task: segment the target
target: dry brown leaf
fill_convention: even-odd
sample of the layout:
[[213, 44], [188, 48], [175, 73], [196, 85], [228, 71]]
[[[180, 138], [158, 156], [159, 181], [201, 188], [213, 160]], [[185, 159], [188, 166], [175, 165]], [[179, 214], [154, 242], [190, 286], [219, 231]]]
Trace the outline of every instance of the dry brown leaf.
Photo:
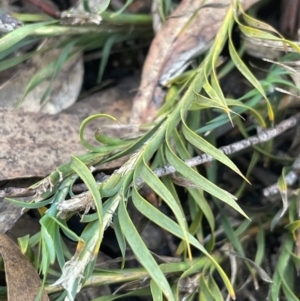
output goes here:
[[16, 206], [2, 198], [0, 198], [0, 232], [4, 233], [10, 230], [11, 228], [21, 216], [22, 215], [21, 208]]
[[159, 7], [160, 9], [161, 1], [159, 0], [153, 0], [152, 3], [151, 9], [152, 17], [152, 26], [155, 33], [158, 33], [163, 25], [163, 21], [161, 17]]
[[26, 112], [22, 110], [16, 110], [0, 109], [0, 114], [1, 134], [0, 141], [1, 145], [0, 156], [0, 163], [1, 169], [0, 176], [0, 180], [15, 178], [22, 178], [35, 176], [42, 177], [49, 173], [58, 166], [64, 162], [68, 162], [71, 153], [79, 154], [85, 151], [80, 145], [78, 134], [78, 130], [80, 123], [79, 117], [64, 114], [58, 115], [49, 115], [41, 113], [36, 113]]
[[[28, 111], [36, 112], [40, 111], [45, 113], [56, 114], [69, 107], [76, 101], [81, 88], [83, 76], [83, 61], [80, 53], [64, 64], [64, 65], [61, 71], [53, 82], [52, 87], [52, 91], [42, 105], [40, 102], [45, 92], [50, 85], [52, 81], [51, 77], [45, 80], [31, 91], [27, 95], [22, 103], [21, 107]], [[63, 49], [54, 46], [60, 42], [57, 40], [50, 39], [41, 46], [40, 49], [50, 47], [48, 46], [55, 47], [48, 51], [36, 55], [25, 63], [0, 74], [0, 107], [14, 107], [22, 98], [28, 84], [35, 74], [44, 68], [53, 61], [58, 59]]]
[[[112, 115], [118, 119], [120, 123], [128, 123], [131, 110], [131, 96], [129, 92], [130, 88], [135, 86], [136, 82], [130, 77], [117, 87], [112, 88], [89, 97], [85, 100], [81, 101], [64, 114], [52, 115], [28, 112], [21, 110], [0, 109], [0, 181], [15, 178], [38, 177], [44, 177], [54, 171], [59, 165], [64, 164], [70, 161], [70, 155], [77, 155], [86, 153], [88, 151], [80, 144], [79, 133], [79, 128], [82, 121], [87, 117], [93, 114], [100, 113], [104, 113]], [[108, 119], [97, 119], [90, 124], [85, 132], [85, 138], [90, 142], [95, 142], [94, 134], [97, 129], [113, 124], [113, 129], [108, 128], [104, 130], [107, 135], [117, 135], [122, 136], [125, 130], [120, 131], [117, 124]], [[114, 168], [120, 166], [124, 160], [118, 160], [105, 165], [101, 168]]]
[[[0, 153], [0, 181], [17, 178], [22, 178], [23, 188], [32, 185], [24, 183], [25, 177], [44, 177], [53, 171], [60, 165], [69, 162], [71, 154], [78, 154], [88, 152], [80, 144], [78, 132], [81, 121], [92, 114], [101, 113], [111, 114], [117, 118], [120, 123], [124, 124], [128, 123], [131, 112], [132, 97], [129, 90], [137, 86], [137, 78], [128, 78], [116, 87], [111, 88], [93, 95], [77, 103], [62, 114], [54, 115], [48, 115], [40, 113], [32, 113], [15, 110], [0, 109], [0, 142], [1, 146]], [[5, 232], [9, 230], [21, 216], [21, 208], [17, 207], [0, 197], [0, 231]], [[88, 127], [84, 137], [91, 142], [94, 140], [94, 132], [99, 128], [104, 129], [105, 125], [109, 125], [111, 121], [107, 119], [94, 120], [92, 125]], [[119, 167], [127, 158], [121, 159], [102, 165], [100, 169], [113, 168]], [[120, 131], [116, 126], [114, 129], [105, 129], [105, 133], [109, 135], [122, 136], [125, 130]], [[23, 202], [32, 198], [22, 198]]]
[[[165, 93], [163, 88], [170, 78], [174, 77], [177, 73], [182, 71], [191, 58], [205, 51], [209, 47], [222, 23], [230, 0], [210, 0], [206, 1], [200, 0], [183, 0], [177, 8], [171, 15], [160, 31], [155, 37], [152, 43], [143, 69], [142, 78], [138, 93], [134, 99], [131, 122], [134, 124], [140, 124], [153, 121], [157, 111], [160, 107], [164, 99]], [[245, 10], [259, 0], [247, 0], [243, 2]], [[201, 7], [205, 2], [205, 7]]]
[[[6, 282], [7, 286], [7, 293], [8, 301], [33, 301], [37, 295], [39, 291], [41, 285], [41, 281], [36, 271], [32, 265], [24, 255], [23, 255], [18, 247], [7, 235], [0, 233], [0, 253], [2, 257], [4, 262]], [[47, 295], [44, 291], [40, 299], [42, 301], [50, 301]]]

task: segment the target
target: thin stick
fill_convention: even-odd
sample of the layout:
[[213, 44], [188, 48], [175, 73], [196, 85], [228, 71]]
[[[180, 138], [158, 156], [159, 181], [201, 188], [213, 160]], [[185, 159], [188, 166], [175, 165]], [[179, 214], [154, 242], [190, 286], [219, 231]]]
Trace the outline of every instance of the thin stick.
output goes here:
[[[287, 186], [291, 186], [295, 184], [299, 177], [300, 167], [300, 157], [299, 155], [292, 166], [292, 170], [285, 175], [285, 181], [287, 185]], [[272, 185], [268, 187], [266, 187], [263, 191], [263, 195], [266, 197], [270, 197], [279, 194], [280, 190], [279, 189], [278, 183], [276, 183]]]
[[[231, 155], [247, 148], [251, 146], [266, 142], [272, 139], [286, 131], [296, 126], [299, 121], [300, 113], [299, 113], [283, 121], [274, 127], [265, 130], [256, 135], [232, 144], [219, 148], [219, 152], [220, 151], [227, 155]], [[200, 165], [204, 163], [209, 162], [214, 160], [214, 158], [206, 154], [202, 154], [202, 155], [191, 158], [184, 161], [188, 166], [193, 167]], [[7, 188], [4, 190], [0, 190], [0, 197], [17, 197], [26, 196], [22, 194], [22, 189], [16, 188]], [[155, 169], [154, 172], [157, 177], [160, 177], [172, 174], [176, 172], [176, 170], [172, 165], [167, 165], [160, 168]], [[88, 190], [84, 184], [78, 184], [73, 186], [77, 193], [78, 192]], [[102, 174], [101, 181], [98, 181], [98, 185], [110, 176]], [[145, 182], [140, 178], [138, 178], [136, 184], [138, 186], [142, 185]], [[28, 190], [24, 189], [24, 194], [28, 195]], [[36, 190], [32, 190], [33, 193]], [[15, 191], [16, 195], [13, 195]]]
[[[283, 121], [276, 126], [272, 128], [261, 131], [259, 134], [229, 145], [219, 148], [220, 151], [227, 155], [230, 155], [252, 146], [269, 141], [279, 135], [291, 128], [297, 125], [298, 121], [299, 123], [300, 114], [297, 114]], [[200, 165], [207, 162], [213, 161], [214, 159], [211, 155], [205, 154], [188, 159], [184, 161], [188, 166], [193, 167]], [[176, 169], [171, 165], [167, 165], [160, 168], [155, 169], [154, 172], [157, 177], [160, 177], [175, 173]], [[137, 185], [141, 185], [143, 182], [142, 178], [137, 180]]]

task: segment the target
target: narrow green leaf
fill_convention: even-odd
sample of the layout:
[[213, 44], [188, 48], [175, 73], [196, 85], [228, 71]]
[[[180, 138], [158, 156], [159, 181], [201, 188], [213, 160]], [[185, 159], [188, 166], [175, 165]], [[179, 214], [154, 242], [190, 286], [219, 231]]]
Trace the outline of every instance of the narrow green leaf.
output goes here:
[[144, 167], [141, 172], [140, 176], [146, 180], [148, 186], [152, 188], [152, 189], [156, 194], [162, 198], [162, 199], [169, 207], [173, 212], [177, 220], [183, 231], [185, 237], [185, 241], [187, 245], [188, 255], [189, 253], [189, 257], [191, 260], [191, 252], [188, 241], [187, 234], [188, 233], [186, 219], [183, 213], [182, 208], [179, 207], [179, 205], [173, 197], [172, 195], [166, 188], [153, 172], [147, 165], [144, 161]]
[[281, 281], [284, 292], [288, 298], [288, 300], [295, 301], [299, 301], [299, 299], [294, 295], [293, 291], [290, 287], [292, 284], [287, 281], [288, 276], [287, 273], [290, 273], [290, 267], [291, 269], [290, 260], [291, 260], [290, 253], [291, 253], [294, 246], [292, 235], [287, 235], [285, 240], [284, 243], [284, 247], [279, 257], [277, 268]]
[[200, 290], [200, 300], [207, 301], [215, 301], [215, 299], [212, 293], [209, 288], [206, 280], [203, 274], [201, 274], [200, 277], [200, 286], [198, 287], [202, 288]]
[[184, 300], [187, 301], [193, 301], [197, 299], [195, 299], [197, 296], [198, 292], [196, 291], [192, 292], [191, 294], [187, 293], [183, 296]]
[[[136, 151], [143, 147], [146, 142], [158, 133], [159, 129], [161, 129], [163, 124], [166, 120], [164, 119], [160, 122], [159, 122], [146, 133], [139, 138], [133, 142], [133, 144], [127, 147], [123, 150], [114, 155], [109, 156], [109, 158], [105, 159], [104, 159], [100, 162], [109, 162], [114, 160], [125, 156], [131, 154]], [[155, 150], [154, 146], [152, 150]]]
[[297, 46], [297, 43], [293, 42], [292, 41], [279, 38], [267, 32], [262, 31], [251, 27], [246, 26], [240, 23], [239, 22], [239, 27], [242, 33], [251, 38], [256, 38], [264, 40], [269, 40], [274, 41], [281, 42], [283, 47], [283, 49], [286, 45], [287, 44], [293, 48], [296, 52], [300, 52], [300, 48], [298, 44]]
[[282, 208], [281, 217], [283, 216], [288, 208], [289, 203], [288, 202], [287, 189], [287, 185], [285, 177], [287, 173], [290, 169], [289, 167], [283, 167], [281, 175], [278, 180], [277, 184], [279, 189], [282, 201]]
[[276, 34], [282, 38], [283, 39], [285, 38], [274, 28], [270, 25], [254, 18], [250, 16], [243, 11], [242, 5], [240, 5], [239, 8], [241, 11], [242, 16], [246, 23], [252, 27], [254, 27], [263, 30], [272, 32]]
[[273, 279], [273, 284], [271, 284], [270, 291], [269, 295], [271, 300], [269, 301], [276, 301], [280, 300], [279, 296], [281, 287], [282, 286], [282, 282], [279, 274], [278, 269], [276, 269], [273, 275], [272, 281]]
[[100, 245], [102, 238], [104, 230], [103, 227], [103, 212], [101, 196], [99, 190], [98, 186], [91, 172], [85, 164], [76, 157], [72, 155], [71, 167], [79, 176], [83, 181], [87, 187], [95, 203], [97, 210], [99, 226], [99, 236], [96, 249], [100, 247]]
[[19, 207], [34, 209], [46, 206], [52, 202], [53, 201], [53, 197], [46, 199], [46, 200], [34, 203], [28, 203], [24, 201], [21, 201], [10, 198], [6, 198], [4, 199]]
[[[254, 150], [252, 157], [251, 155], [251, 160], [248, 166], [248, 168], [246, 174], [246, 178], [250, 178], [248, 177], [250, 176], [252, 171], [258, 162], [260, 156], [259, 152], [255, 151]], [[247, 184], [248, 183], [244, 181], [238, 190], [235, 194], [236, 197], [239, 198], [241, 197], [246, 187]]]
[[203, 194], [203, 192], [198, 189], [196, 189], [188, 188], [189, 193], [192, 197], [194, 201], [198, 205], [208, 222], [212, 232], [214, 231], [215, 227], [215, 221], [214, 216], [212, 210]]
[[155, 261], [152, 256], [139, 234], [133, 224], [130, 218], [126, 209], [124, 200], [121, 200], [119, 207], [118, 212], [120, 224], [125, 237], [132, 249], [137, 258], [140, 262], [145, 268], [151, 277], [161, 289], [167, 299], [171, 301], [176, 301], [175, 300], [170, 287], [164, 275]]
[[151, 279], [150, 284], [151, 293], [152, 295], [153, 301], [163, 301], [163, 296], [161, 288], [158, 286], [156, 282]]
[[[56, 72], [57, 72], [61, 69], [62, 65], [61, 59], [66, 59], [64, 54], [63, 52], [61, 57], [60, 55], [61, 60], [60, 60], [58, 61], [53, 61], [46, 66], [36, 72], [32, 77], [27, 85], [23, 94], [21, 98], [16, 105], [18, 108], [28, 94], [31, 91], [48, 78], [52, 76], [52, 81], [54, 80], [53, 76], [57, 76]], [[43, 102], [51, 90], [52, 83], [50, 83], [50, 85], [45, 92], [42, 97], [39, 101]], [[65, 61], [66, 61], [72, 58], [76, 53], [73, 53], [73, 55], [68, 57]]]
[[[193, 189], [187, 188], [189, 192], [189, 193], [202, 211], [206, 218], [210, 226], [212, 232], [214, 232], [215, 224], [215, 219], [211, 209], [201, 190], [199, 189]], [[174, 130], [173, 138], [175, 142], [175, 146], [176, 150], [181, 158], [185, 160], [186, 159], [190, 158], [190, 155], [184, 144], [182, 137], [179, 134], [177, 130]]]
[[299, 298], [294, 294], [293, 289], [290, 288], [288, 284], [291, 284], [287, 282], [283, 284], [282, 287], [284, 294], [288, 301], [299, 301]]
[[111, 18], [115, 18], [114, 17], [119, 15], [134, 1], [132, 0], [126, 0], [126, 3], [116, 12], [111, 15]]
[[37, 29], [57, 22], [58, 21], [50, 21], [48, 22], [44, 22], [26, 25], [15, 30], [7, 34], [3, 37], [0, 40], [0, 52], [4, 51], [18, 42], [27, 36], [31, 34]]
[[110, 53], [112, 47], [115, 43], [120, 42], [125, 39], [126, 39], [126, 35], [116, 34], [111, 34], [105, 43], [105, 44], [102, 50], [102, 57], [100, 65], [97, 79], [97, 83], [100, 83], [102, 79], [102, 78]]
[[291, 257], [291, 258], [293, 261], [296, 267], [299, 266], [300, 266], [300, 257], [295, 254], [291, 252], [289, 253]]
[[264, 281], [268, 283], [273, 283], [272, 279], [270, 277], [266, 272], [266, 271], [256, 264], [255, 262], [244, 256], [241, 256], [240, 254], [232, 252], [230, 252], [230, 254], [243, 259], [247, 264], [247, 262], [249, 263], [255, 268], [258, 274], [261, 278]]
[[175, 200], [180, 208], [182, 208], [180, 201], [180, 199], [177, 192], [173, 182], [172, 183], [171, 177], [162, 177], [161, 180], [163, 184], [172, 195]]
[[[28, 258], [31, 260], [29, 261], [33, 261], [34, 256], [33, 249], [30, 244], [30, 236], [29, 234], [27, 235], [22, 237], [18, 237], [17, 240], [18, 240], [18, 244], [22, 253]], [[1, 267], [2, 265], [2, 263], [0, 263]]]
[[266, 128], [266, 123], [264, 118], [259, 112], [259, 111], [248, 105], [241, 102], [242, 101], [231, 99], [226, 99], [228, 106], [234, 106], [241, 107], [246, 109], [247, 112], [248, 110], [250, 114], [251, 112], [256, 119], [260, 125], [261, 127]]
[[[99, 142], [105, 145], [112, 146], [122, 146], [128, 143], [122, 139], [113, 137], [103, 134], [101, 130], [97, 130], [95, 134], [95, 139]], [[121, 126], [120, 129], [121, 130], [122, 130]], [[128, 145], [130, 143], [129, 141]]]
[[293, 233], [298, 229], [300, 228], [300, 220], [297, 220], [293, 222], [288, 224], [288, 225], [285, 226], [286, 230], [287, 229], [292, 233]]
[[[38, 43], [40, 40], [40, 38], [31, 36], [27, 37], [29, 36], [26, 37], [2, 52], [0, 52], [0, 56], [1, 66], [2, 68], [2, 63], [7, 61], [11, 61], [11, 63], [14, 59], [18, 60], [19, 57], [25, 56], [29, 53], [22, 54], [18, 53], [20, 54], [16, 56], [14, 54], [13, 58], [12, 55], [15, 51], [16, 52], [21, 48], [34, 43]], [[36, 50], [32, 52], [36, 52], [39, 50]]]
[[79, 129], [79, 133], [80, 141], [83, 146], [89, 150], [97, 152], [99, 149], [99, 147], [96, 147], [88, 143], [84, 138], [84, 131], [89, 122], [90, 122], [95, 119], [102, 118], [107, 118], [117, 122], [117, 119], [110, 115], [106, 114], [96, 114], [91, 116], [90, 116], [84, 120], [81, 124]]
[[291, 260], [289, 260], [288, 264], [284, 272], [284, 279], [282, 282], [282, 288], [283, 292], [287, 299], [288, 300], [295, 301], [299, 301], [298, 295], [297, 297], [296, 295], [296, 290], [295, 283], [297, 286], [297, 275], [294, 274], [296, 273], [290, 272], [294, 270], [294, 266]]
[[55, 245], [53, 239], [54, 235], [52, 235], [55, 231], [55, 227], [57, 227], [57, 224], [46, 215], [40, 219], [40, 224], [42, 225], [41, 230], [41, 234], [43, 246], [42, 249], [45, 255], [46, 254], [48, 255], [44, 257], [43, 258], [43, 262], [45, 259], [45, 262], [49, 260], [48, 264], [45, 264], [46, 270], [43, 270], [44, 273], [48, 268], [49, 264], [53, 264], [55, 260]]
[[263, 260], [265, 257], [265, 246], [266, 248], [265, 241], [265, 233], [263, 228], [260, 223], [259, 226], [259, 230], [256, 237], [257, 249], [255, 257], [255, 260], [254, 260], [257, 265], [260, 266], [263, 261]]
[[180, 277], [180, 281], [181, 280], [195, 274], [199, 274], [203, 272], [204, 268], [206, 265], [207, 264], [211, 264], [211, 262], [208, 262], [206, 257], [201, 257], [196, 260], [195, 260], [191, 266], [184, 271]]
[[195, 94], [195, 99], [190, 108], [190, 110], [197, 110], [205, 108], [216, 108], [224, 111], [229, 109], [227, 107], [212, 99], [203, 95], [196, 93]]
[[124, 235], [120, 224], [118, 215], [115, 215], [113, 218], [113, 222], [115, 234], [117, 239], [118, 245], [119, 246], [122, 258], [122, 261], [121, 268], [124, 268], [125, 264], [126, 247], [126, 243]]
[[44, 49], [44, 48], [37, 51], [34, 51], [9, 58], [5, 60], [1, 61], [0, 68], [0, 72], [15, 66], [36, 55], [40, 53], [48, 51], [50, 49]]
[[138, 25], [149, 25], [149, 27], [152, 23], [152, 18], [150, 14], [138, 14], [136, 13], [132, 14], [128, 13], [124, 13], [119, 15], [114, 15], [114, 18], [110, 17], [115, 13], [112, 13], [108, 11], [104, 11], [100, 14], [103, 19], [103, 20], [109, 23], [123, 25], [136, 25], [138, 28]]
[[222, 225], [227, 237], [230, 241], [236, 250], [244, 257], [245, 257], [245, 253], [242, 245], [239, 239], [235, 234], [231, 225], [226, 215], [227, 214], [221, 214], [221, 219]]
[[253, 223], [251, 219], [249, 220], [244, 220], [235, 231], [235, 235], [238, 236], [242, 235], [243, 234], [249, 229], [250, 225], [252, 225], [252, 223]]
[[[244, 12], [241, 4], [238, 0], [234, 0], [234, 18], [238, 25], [240, 29], [245, 35], [250, 37], [253, 38], [257, 38], [269, 40], [274, 40], [283, 42], [283, 45], [288, 44], [292, 47], [298, 52], [299, 52], [300, 48], [297, 44], [288, 40], [282, 39], [275, 36], [266, 31], [263, 31], [257, 28], [261, 28], [272, 32], [275, 30], [271, 27], [266, 28], [267, 25], [259, 21], [256, 22], [250, 17], [246, 14]], [[251, 27], [247, 26], [241, 23], [240, 20], [239, 16], [239, 12], [241, 12], [247, 23], [254, 27]], [[278, 34], [277, 30], [275, 32]], [[283, 37], [280, 35], [279, 33], [280, 37]]]
[[[180, 238], [185, 239], [184, 235], [180, 226], [168, 217], [162, 213], [140, 196], [135, 187], [132, 192], [132, 199], [135, 206], [142, 214], [159, 226], [167, 231]], [[188, 233], [189, 243], [195, 247], [199, 250], [210, 259], [213, 264], [218, 271], [230, 295], [234, 298], [235, 294], [232, 286], [226, 274], [220, 266], [216, 261], [207, 251], [192, 235]]]
[[223, 295], [222, 294], [220, 290], [213, 277], [209, 277], [208, 282], [209, 288], [212, 294], [215, 298], [216, 301], [224, 301]]
[[93, 7], [93, 9], [98, 11], [99, 14], [101, 14], [101, 13], [106, 11], [109, 6], [110, 2], [110, 0], [106, 0], [98, 2], [99, 4], [100, 2], [100, 6], [96, 7]]
[[80, 240], [79, 236], [71, 230], [69, 228], [66, 224], [65, 221], [61, 221], [57, 219], [57, 218], [53, 216], [49, 216], [50, 218], [58, 224], [66, 236], [70, 239], [77, 242]]
[[212, 104], [216, 105], [215, 106], [219, 105], [220, 108], [226, 108], [225, 104], [214, 89], [213, 88], [209, 82], [205, 73], [205, 82], [203, 84], [203, 88], [208, 95], [212, 100]]
[[60, 269], [63, 269], [65, 263], [65, 259], [63, 251], [62, 238], [59, 227], [56, 227], [55, 230], [54, 237], [53, 237], [55, 248], [57, 261], [59, 265]]
[[128, 297], [137, 296], [146, 296], [150, 295], [150, 293], [149, 288], [143, 288], [141, 289], [137, 289], [124, 294], [113, 294], [106, 296], [102, 296], [93, 300], [94, 301], [111, 301], [121, 299]]
[[[217, 117], [208, 122], [208, 124], [204, 126], [197, 130], [196, 131], [198, 134], [213, 130], [227, 123], [228, 123], [228, 117], [224, 114]], [[261, 94], [257, 95], [257, 90], [255, 90], [255, 95], [249, 100], [251, 101], [247, 101], [245, 105], [250, 107], [254, 107], [260, 100], [261, 102]], [[233, 110], [237, 114], [241, 114], [248, 110], [247, 107], [243, 107], [239, 106], [240, 107], [234, 107]], [[232, 117], [232, 119], [237, 119], [238, 115]], [[239, 101], [240, 101], [244, 100], [240, 98]]]
[[274, 120], [274, 113], [270, 102], [267, 97], [263, 88], [259, 81], [257, 79], [248, 68], [239, 56], [234, 46], [231, 37], [231, 33], [229, 36], [229, 49], [230, 55], [234, 63], [237, 68], [253, 86], [259, 91], [266, 101], [268, 110], [269, 118], [273, 123]]
[[248, 181], [243, 175], [238, 168], [226, 155], [216, 148], [211, 144], [188, 128], [184, 121], [182, 122], [183, 126], [182, 127], [183, 133], [186, 139], [193, 145], [205, 153], [209, 155], [222, 163], [230, 168], [238, 174], [248, 182]]
[[102, 183], [100, 187], [101, 195], [104, 197], [110, 197], [116, 194], [120, 189], [125, 179], [120, 173], [115, 172], [106, 180]]
[[[217, 63], [219, 59], [219, 56], [226, 42], [228, 35], [228, 29], [232, 26], [234, 21], [233, 18], [233, 11], [231, 5], [229, 5], [221, 26], [218, 31], [213, 44], [208, 55], [205, 60], [204, 68], [203, 72], [204, 72], [205, 81], [203, 87], [211, 98], [221, 103], [226, 107], [227, 107], [224, 96], [217, 77], [216, 71]], [[207, 78], [211, 72], [211, 88], [208, 83]], [[226, 112], [230, 120], [231, 117], [229, 113], [230, 110], [228, 108], [224, 111]], [[212, 97], [212, 90], [216, 92], [213, 93], [218, 97]], [[207, 90], [209, 86], [209, 91]]]
[[281, 219], [282, 218], [282, 214], [283, 208], [279, 209], [275, 215], [276, 216], [273, 216], [270, 227], [270, 230], [273, 231]]
[[76, 51], [71, 54], [70, 53], [76, 44], [78, 42], [79, 38], [75, 39], [74, 39], [65, 46], [62, 50], [60, 55], [56, 61], [54, 68], [54, 71], [51, 77], [51, 81], [48, 87], [44, 93], [40, 101], [41, 105], [46, 100], [52, 90], [53, 85], [54, 81], [57, 77], [62, 69], [65, 63], [69, 60], [74, 56], [78, 54], [78, 51]]
[[[203, 214], [201, 210], [198, 210], [192, 222], [189, 227], [189, 233], [194, 236], [195, 236], [198, 231], [199, 233], [199, 227], [202, 231], [202, 224], [203, 220], [202, 218]], [[183, 241], [181, 241], [176, 251], [176, 255], [180, 255], [186, 250], [185, 245]], [[203, 240], [203, 238], [199, 239], [198, 235], [197, 237], [200, 242], [204, 241]]]
[[176, 156], [174, 154], [168, 147], [166, 150], [167, 159], [174, 168], [186, 178], [196, 184], [200, 188], [226, 203], [232, 207], [241, 214], [247, 218], [248, 218], [244, 212], [238, 205], [235, 201], [235, 197], [226, 191], [220, 188], [213, 183], [209, 181], [198, 173], [188, 166], [181, 160]]

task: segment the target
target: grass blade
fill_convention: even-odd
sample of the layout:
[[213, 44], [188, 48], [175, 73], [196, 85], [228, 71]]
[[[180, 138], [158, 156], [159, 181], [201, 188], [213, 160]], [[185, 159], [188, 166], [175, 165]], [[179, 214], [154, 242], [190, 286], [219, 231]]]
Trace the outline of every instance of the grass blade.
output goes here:
[[175, 300], [170, 287], [164, 275], [155, 261], [152, 256], [139, 234], [133, 224], [129, 216], [125, 206], [124, 198], [120, 203], [118, 212], [120, 224], [125, 237], [128, 243], [131, 247], [134, 253], [139, 261], [145, 268], [148, 272], [151, 277], [161, 289], [168, 301], [175, 301]]

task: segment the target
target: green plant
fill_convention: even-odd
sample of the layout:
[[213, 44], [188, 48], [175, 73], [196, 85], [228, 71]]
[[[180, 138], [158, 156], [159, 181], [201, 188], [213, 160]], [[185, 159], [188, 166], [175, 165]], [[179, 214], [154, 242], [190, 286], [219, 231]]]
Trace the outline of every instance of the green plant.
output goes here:
[[[252, 74], [237, 52], [231, 38], [232, 26], [236, 23], [242, 32], [249, 37], [280, 41], [299, 52], [299, 46], [269, 32], [277, 33], [269, 26], [250, 17], [242, 11], [238, 1], [234, 1], [229, 7], [223, 23], [211, 47], [198, 67], [194, 70], [181, 75], [180, 82], [174, 80], [170, 89], [176, 89], [159, 112], [159, 119], [149, 126], [147, 133], [131, 139], [116, 139], [97, 132], [96, 139], [104, 145], [97, 147], [88, 144], [84, 139], [84, 128], [94, 118], [115, 118], [104, 114], [89, 117], [83, 123], [80, 130], [81, 143], [89, 150], [88, 154], [72, 158], [71, 162], [61, 166], [45, 179], [30, 188], [36, 190], [36, 195], [30, 204], [10, 199], [14, 204], [28, 208], [38, 208], [49, 205], [48, 209], [41, 219], [41, 232], [33, 237], [28, 238], [30, 249], [37, 245], [40, 251], [35, 259], [36, 266], [44, 276], [46, 288], [49, 293], [61, 291], [63, 286], [69, 299], [73, 300], [76, 293], [82, 286], [133, 281], [149, 276], [149, 285], [123, 295], [151, 295], [154, 300], [179, 300], [183, 281], [194, 278], [197, 284], [187, 295], [190, 301], [197, 293], [200, 300], [224, 300], [222, 292], [223, 285], [233, 299], [235, 294], [230, 277], [222, 266], [230, 258], [243, 258], [253, 280], [257, 281], [257, 275], [265, 281], [271, 283], [270, 300], [278, 300], [281, 287], [286, 300], [298, 300], [293, 291], [293, 279], [287, 268], [292, 266], [292, 260], [299, 265], [299, 258], [293, 251], [296, 239], [286, 231], [284, 238], [283, 249], [275, 272], [271, 278], [261, 267], [265, 252], [266, 231], [270, 225], [270, 219], [261, 221], [255, 216], [248, 217], [238, 204], [234, 195], [217, 185], [218, 162], [222, 163], [241, 177], [246, 183], [247, 179], [233, 162], [223, 153], [214, 146], [215, 138], [213, 134], [206, 139], [198, 135], [217, 129], [229, 121], [235, 122], [243, 135], [247, 137], [249, 132], [240, 121], [240, 114], [247, 113], [263, 128], [274, 123], [274, 111], [269, 90], [278, 83], [295, 86], [281, 76], [288, 74], [279, 67], [273, 67], [266, 78], [261, 82]], [[144, 244], [126, 209], [129, 200], [148, 219], [181, 240], [176, 253], [182, 258], [181, 262], [159, 264]], [[95, 263], [104, 232], [111, 222], [114, 227], [124, 261], [127, 242], [143, 268], [110, 271], [98, 269]], [[233, 63], [254, 88], [240, 99], [226, 99], [218, 81], [218, 59], [227, 40], [230, 54]], [[40, 34], [51, 34], [54, 24], [50, 23], [28, 25], [4, 37], [1, 50], [10, 49], [15, 43], [33, 32]], [[127, 155], [131, 156], [124, 165], [100, 183], [96, 182], [89, 168]], [[153, 171], [159, 166], [169, 166], [176, 170], [180, 184], [186, 187], [187, 206], [183, 207], [170, 174], [160, 179]], [[197, 169], [189, 166], [184, 162], [199, 150], [217, 160], [207, 170], [207, 178], [201, 175]], [[143, 198], [139, 191], [145, 182], [170, 209], [176, 221], [165, 215]], [[66, 57], [75, 51], [102, 46], [105, 43], [87, 44], [84, 37], [64, 41]], [[78, 209], [86, 211], [81, 221], [87, 225], [80, 237], [67, 228], [66, 219], [77, 213]], [[287, 226], [294, 236], [299, 227], [299, 222], [296, 218], [296, 197], [291, 200], [288, 220], [277, 221]], [[273, 159], [266, 145], [255, 148], [246, 176], [250, 174], [258, 159], [260, 153]], [[253, 260], [248, 259], [244, 244], [249, 235], [255, 238], [258, 246]], [[76, 253], [71, 258], [59, 232], [78, 242]], [[216, 214], [218, 215], [226, 238], [223, 248], [219, 249], [216, 244], [217, 234]], [[56, 260], [59, 264], [62, 274], [52, 286], [48, 286], [48, 275], [52, 275], [51, 266]], [[224, 210], [229, 205], [245, 218], [233, 226]], [[73, 195], [72, 186], [79, 177], [89, 190], [79, 195]], [[204, 126], [200, 118], [205, 114], [211, 116], [213, 110], [219, 114]], [[96, 298], [97, 301], [118, 299], [122, 294]], [[119, 40], [117, 35], [106, 38], [107, 45]], [[103, 27], [79, 28], [82, 32], [86, 30], [104, 31]], [[202, 221], [206, 220], [209, 228], [209, 235], [205, 234]], [[60, 26], [61, 34], [70, 33], [71, 29]], [[82, 207], [72, 207], [72, 200], [80, 203]], [[222, 284], [216, 282], [216, 274], [222, 279]], [[192, 247], [201, 252], [193, 256]], [[242, 195], [245, 183], [236, 194]], [[172, 282], [166, 278], [170, 275], [175, 275]], [[93, 35], [90, 31], [88, 39], [94, 40]], [[96, 213], [88, 213], [90, 208], [94, 208]], [[18, 61], [12, 63], [7, 60], [6, 64], [10, 66]], [[80, 48], [81, 43], [90, 46]], [[241, 12], [242, 23], [237, 12]], [[71, 200], [66, 201], [69, 194]]]

